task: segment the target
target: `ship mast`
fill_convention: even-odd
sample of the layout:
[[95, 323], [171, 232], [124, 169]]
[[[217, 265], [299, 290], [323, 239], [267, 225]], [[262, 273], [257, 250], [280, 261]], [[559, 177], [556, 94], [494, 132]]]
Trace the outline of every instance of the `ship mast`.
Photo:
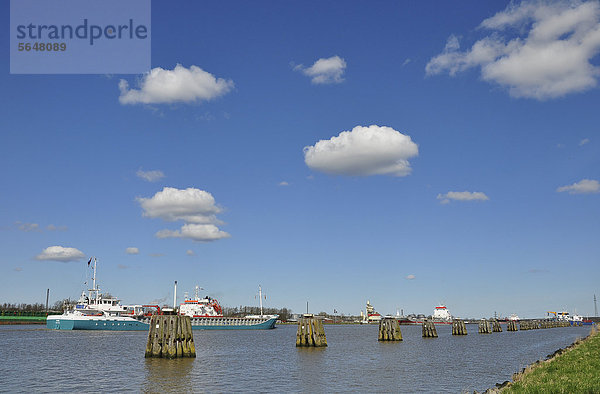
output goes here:
[[259, 293], [260, 315], [263, 316], [263, 311], [262, 294], [262, 289], [260, 284], [259, 286]]
[[93, 283], [92, 289], [89, 290], [89, 298], [90, 304], [92, 299], [92, 294], [95, 293], [95, 303], [98, 304], [99, 290], [97, 287], [96, 283], [96, 279], [97, 261], [96, 257], [93, 257], [94, 261], [93, 271], [93, 275], [92, 279]]
[[97, 260], [94, 256], [94, 260], [93, 277], [93, 290], [97, 290], [96, 285], [96, 274], [97, 264]]

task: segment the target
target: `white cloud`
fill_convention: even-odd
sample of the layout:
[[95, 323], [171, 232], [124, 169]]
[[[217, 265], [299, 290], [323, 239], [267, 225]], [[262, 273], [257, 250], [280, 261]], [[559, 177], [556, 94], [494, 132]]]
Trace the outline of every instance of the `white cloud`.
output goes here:
[[450, 191], [445, 194], [438, 194], [437, 199], [443, 204], [449, 204], [450, 200], [463, 201], [484, 201], [489, 200], [488, 196], [481, 192], [471, 192], [467, 191], [459, 192]]
[[137, 199], [144, 211], [143, 215], [152, 218], [161, 218], [167, 221], [183, 220], [190, 223], [197, 223], [201, 224], [214, 223], [219, 223], [215, 215], [222, 210], [215, 205], [215, 201], [212, 195], [208, 192], [196, 188], [178, 189], [169, 187], [165, 187], [150, 198], [137, 198]]
[[154, 104], [163, 103], [207, 101], [225, 94], [232, 90], [234, 86], [233, 81], [218, 78], [196, 66], [192, 65], [189, 69], [177, 64], [173, 70], [166, 70], [158, 67], [145, 74], [140, 82], [140, 90], [130, 89], [127, 80], [121, 79], [119, 83], [120, 95], [119, 100], [121, 104]]
[[579, 146], [582, 146], [587, 144], [591, 141], [589, 140], [591, 139], [586, 138], [582, 139], [579, 143]]
[[157, 238], [185, 238], [197, 241], [212, 241], [224, 238], [231, 237], [228, 233], [220, 230], [216, 225], [223, 223], [215, 217], [222, 210], [216, 204], [213, 196], [208, 192], [194, 188], [180, 189], [165, 187], [162, 191], [158, 192], [151, 198], [136, 198], [144, 211], [143, 215], [152, 218], [161, 218], [167, 221], [174, 221], [181, 220], [186, 223], [178, 230], [163, 229], [155, 234]]
[[125, 251], [126, 254], [134, 255], [135, 254], [139, 254], [139, 249], [136, 247], [127, 247]]
[[280, 186], [289, 186], [289, 183], [287, 181], [283, 181], [278, 184]]
[[557, 188], [556, 192], [567, 192], [570, 194], [585, 194], [596, 193], [600, 192], [600, 183], [596, 180], [584, 179], [571, 185], [568, 185]]
[[402, 63], [402, 66], [405, 66], [411, 62], [411, 60], [412, 59], [408, 58]]
[[54, 246], [50, 246], [45, 249], [39, 254], [35, 258], [38, 260], [48, 260], [66, 262], [79, 260], [85, 257], [84, 253], [79, 250], [75, 248], [70, 247]]
[[140, 178], [145, 180], [149, 182], [154, 182], [159, 180], [165, 177], [164, 173], [159, 170], [142, 171], [141, 169], [136, 172], [136, 175]]
[[184, 224], [180, 230], [174, 230], [176, 231], [165, 229], [156, 233], [156, 237], [161, 238], [185, 238], [201, 242], [208, 242], [230, 237], [230, 234], [221, 230], [217, 226], [210, 224]]
[[413, 280], [417, 277], [415, 275], [411, 274], [410, 274], [406, 276], [406, 279], [409, 280]]
[[347, 175], [382, 175], [405, 176], [412, 172], [408, 159], [418, 155], [418, 146], [412, 141], [410, 136], [402, 134], [391, 127], [372, 125], [368, 127], [356, 126], [350, 131], [344, 131], [328, 140], [321, 140], [313, 146], [304, 147], [305, 163], [312, 169], [332, 174]]
[[303, 65], [298, 65], [294, 67], [294, 70], [301, 72], [307, 76], [311, 77], [311, 82], [314, 84], [325, 84], [340, 83], [344, 81], [343, 76], [346, 67], [346, 63], [344, 59], [336, 55], [329, 58], [319, 58], [312, 66], [307, 68]]
[[45, 228], [49, 231], [65, 231], [68, 229], [67, 226], [56, 226], [52, 224], [50, 224]]
[[186, 251], [186, 255], [190, 256], [194, 256], [195, 254], [196, 253], [192, 250], [187, 249], [189, 250]]
[[475, 42], [470, 49], [461, 52], [457, 36], [450, 36], [442, 53], [431, 59], [426, 66], [426, 74], [431, 75], [447, 72], [452, 75], [473, 67], [481, 67], [481, 77], [486, 81], [496, 83], [508, 89], [510, 94], [515, 97], [535, 98], [540, 100], [560, 97], [570, 93], [580, 92], [595, 87], [600, 73], [600, 68], [589, 62], [600, 53], [600, 2], [559, 1], [557, 2], [530, 2], [512, 3], [506, 9], [483, 21], [479, 28], [490, 30], [491, 34]]
[[39, 224], [35, 223], [23, 223], [18, 221], [18, 222], [14, 223], [16, 224], [18, 229], [25, 232], [40, 231], [40, 227]]

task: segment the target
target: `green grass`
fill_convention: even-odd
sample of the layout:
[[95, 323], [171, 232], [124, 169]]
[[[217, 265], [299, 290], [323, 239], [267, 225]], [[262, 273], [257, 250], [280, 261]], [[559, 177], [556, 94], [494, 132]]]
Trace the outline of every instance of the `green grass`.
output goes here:
[[549, 361], [534, 366], [518, 377], [514, 383], [504, 389], [502, 393], [600, 393], [600, 335], [597, 329], [593, 329], [590, 337]]

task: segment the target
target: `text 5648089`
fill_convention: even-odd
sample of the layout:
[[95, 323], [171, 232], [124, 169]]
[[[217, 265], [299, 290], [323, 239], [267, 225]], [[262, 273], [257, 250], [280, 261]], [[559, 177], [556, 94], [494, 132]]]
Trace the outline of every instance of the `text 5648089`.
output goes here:
[[39, 52], [62, 52], [66, 51], [67, 47], [66, 43], [62, 42], [63, 43], [56, 43], [32, 42], [34, 43], [26, 42], [18, 42], [18, 51], [23, 51], [28, 52], [32, 51]]

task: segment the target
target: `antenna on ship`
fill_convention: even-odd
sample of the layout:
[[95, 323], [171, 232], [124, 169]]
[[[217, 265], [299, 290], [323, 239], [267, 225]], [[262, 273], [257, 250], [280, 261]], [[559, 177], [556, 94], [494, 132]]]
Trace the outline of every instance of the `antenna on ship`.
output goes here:
[[97, 264], [97, 260], [94, 256], [94, 260], [93, 277], [93, 290], [96, 290], [96, 274]]
[[[260, 311], [260, 315], [263, 316], [263, 311], [262, 294], [262, 289], [260, 284], [259, 287], [259, 299]], [[265, 298], [266, 300], [266, 295]]]
[[195, 287], [195, 291], [194, 295], [195, 297], [195, 301], [199, 301], [200, 299], [199, 291], [202, 290], [204, 290], [204, 288], [200, 287], [197, 284]]
[[174, 284], [174, 296], [173, 305], [173, 309], [176, 310], [177, 306], [177, 300], [176, 302], [177, 296], [177, 281], [175, 281]]

